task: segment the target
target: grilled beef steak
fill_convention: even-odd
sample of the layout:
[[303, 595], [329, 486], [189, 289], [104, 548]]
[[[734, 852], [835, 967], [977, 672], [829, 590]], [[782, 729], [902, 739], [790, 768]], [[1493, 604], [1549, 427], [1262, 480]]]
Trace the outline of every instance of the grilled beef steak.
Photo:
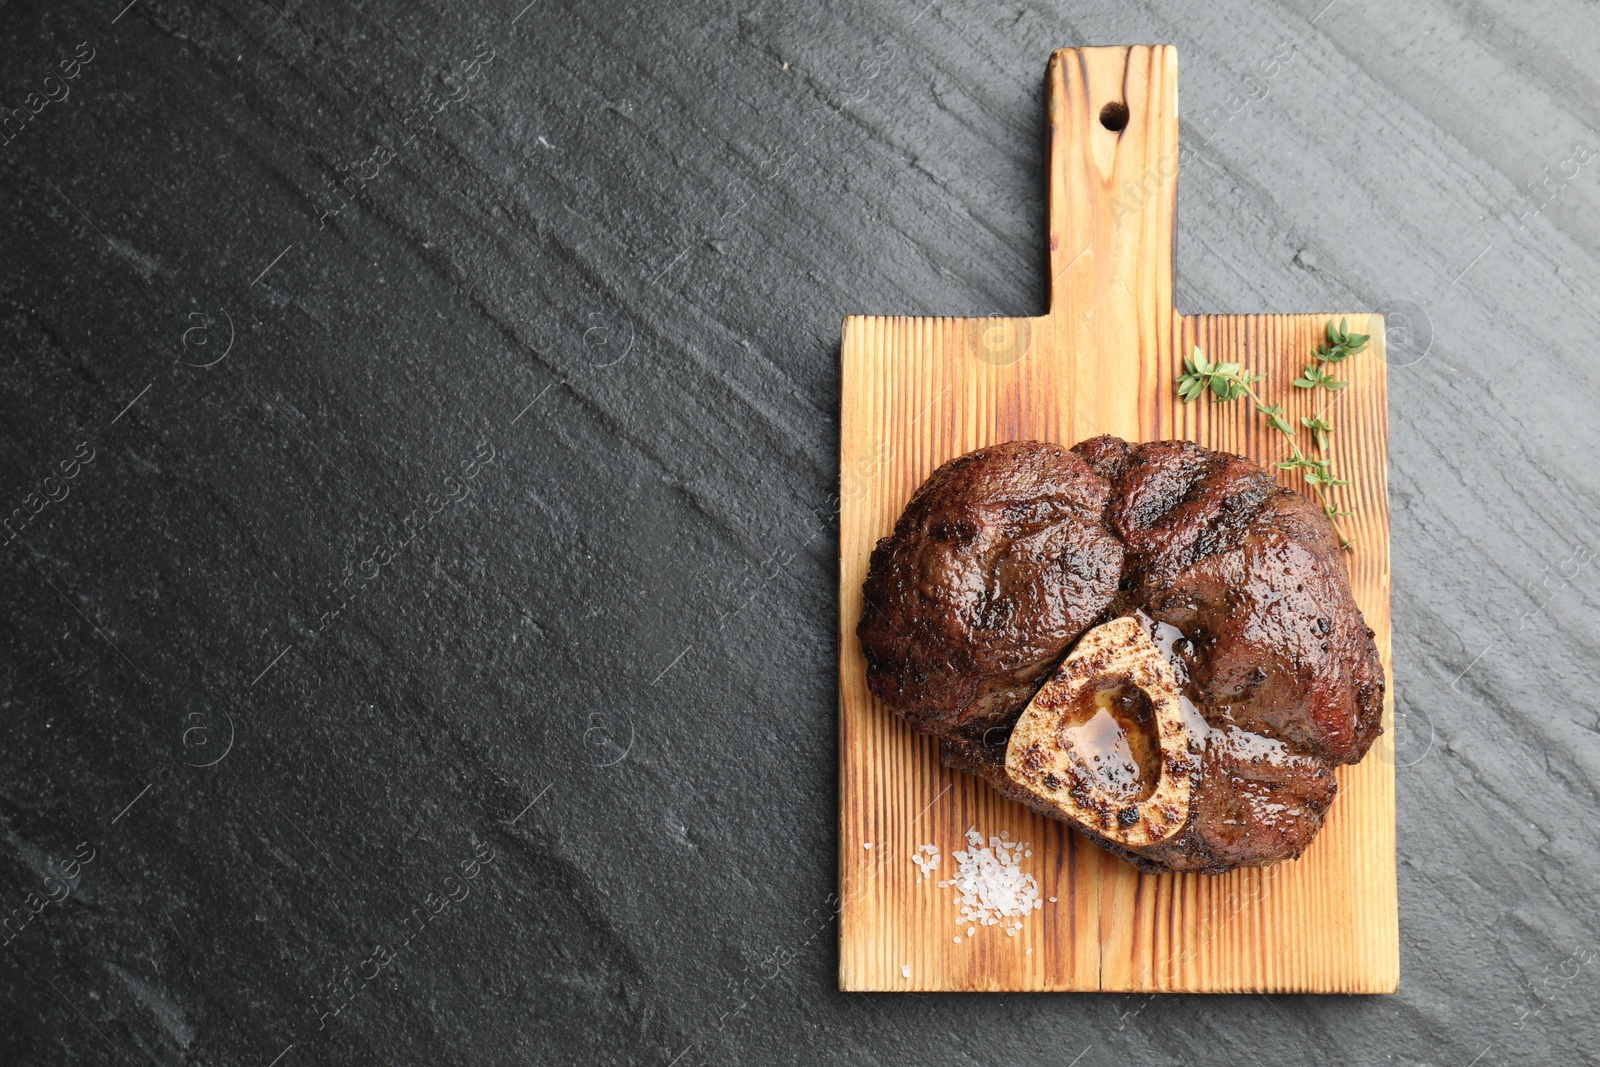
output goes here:
[[1015, 441], [969, 453], [938, 468], [915, 494], [889, 537], [880, 541], [872, 554], [858, 633], [866, 651], [870, 690], [927, 733], [979, 738], [997, 726], [1008, 727], [1076, 639], [1105, 612], [1117, 591], [1124, 553], [1105, 516], [1111, 488], [1077, 456], [1057, 445]]
[[1211, 711], [1246, 729], [1290, 742], [1309, 754], [1337, 762], [1359, 762], [1380, 730], [1384, 682], [1372, 635], [1353, 600], [1341, 551], [1321, 510], [1299, 494], [1276, 485], [1266, 471], [1243, 458], [1178, 441], [1133, 445], [1113, 437], [1098, 437], [1074, 449], [1113, 487], [1109, 518], [1128, 551], [1123, 580], [1125, 603], [1183, 631], [1182, 658], [1196, 688], [1207, 695]]
[[[894, 530], [873, 552], [859, 634], [866, 649], [871, 689], [920, 729], [939, 737], [946, 763], [979, 775], [1005, 795], [1070, 824], [1145, 870], [1219, 872], [1298, 856], [1318, 831], [1336, 790], [1333, 767], [1361, 760], [1380, 731], [1385, 681], [1372, 637], [1351, 595], [1343, 560], [1321, 510], [1242, 458], [1177, 441], [1136, 445], [1101, 436], [1071, 450], [1026, 442], [982, 450], [942, 466], [919, 490]], [[1001, 568], [1020, 545], [1050, 545], [1029, 570]], [[1040, 610], [1045, 587], [1060, 591], [1055, 610]]]

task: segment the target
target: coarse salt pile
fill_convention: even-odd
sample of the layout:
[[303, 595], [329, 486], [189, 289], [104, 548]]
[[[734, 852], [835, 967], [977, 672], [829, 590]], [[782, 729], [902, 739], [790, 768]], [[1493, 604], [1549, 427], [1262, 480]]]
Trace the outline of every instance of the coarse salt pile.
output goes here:
[[1007, 935], [1014, 936], [1022, 927], [1022, 918], [1043, 907], [1035, 877], [1021, 870], [1018, 859], [1031, 854], [1026, 843], [1008, 841], [1009, 833], [987, 839], [987, 848], [981, 834], [973, 827], [966, 832], [969, 849], [952, 851], [959, 866], [955, 878], [937, 883], [942, 888], [954, 888], [961, 894], [953, 900], [960, 910], [956, 923], [967, 927], [967, 937], [975, 936], [977, 926], [1004, 925]]
[[918, 868], [920, 873], [916, 883], [920, 884], [925, 878], [932, 877], [938, 866], [941, 859], [938, 846], [934, 844], [922, 844], [911, 857], [912, 861]]

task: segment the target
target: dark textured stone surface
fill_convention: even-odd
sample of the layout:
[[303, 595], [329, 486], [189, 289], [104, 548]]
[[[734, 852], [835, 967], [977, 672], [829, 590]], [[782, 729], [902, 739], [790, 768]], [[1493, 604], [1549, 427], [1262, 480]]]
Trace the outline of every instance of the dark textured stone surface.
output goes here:
[[[47, 488], [58, 496], [5, 544], [6, 606], [0, 637], [0, 909], [8, 915], [75, 879], [0, 948], [0, 1059], [8, 1063], [1077, 1063], [1572, 1063], [1600, 1058], [1596, 901], [1596, 514], [1594, 325], [1598, 290], [1596, 13], [1569, 0], [1534, 13], [1506, 3], [1117, 5], [624, 6], [536, 3], [366, 5], [119, 0], [93, 5], [6, 4], [0, 95], [14, 109], [86, 40], [94, 58], [0, 149], [0, 514]], [[1395, 997], [843, 996], [835, 992], [835, 526], [838, 320], [846, 311], [1033, 314], [1044, 306], [1041, 75], [1053, 46], [1174, 41], [1184, 84], [1178, 303], [1188, 311], [1406, 310], [1429, 326], [1427, 351], [1390, 340], [1403, 987]], [[94, 457], [65, 485], [42, 481], [82, 444]], [[340, 167], [370, 178], [337, 217]], [[330, 983], [356, 974], [341, 1012], [324, 1020]], [[413, 937], [403, 922], [454, 892], [453, 900]], [[481, 848], [494, 850], [471, 881], [448, 881]], [[447, 483], [484, 442], [494, 461]], [[344, 576], [359, 593], [331, 619]], [[440, 80], [481, 55], [470, 82]], [[1298, 50], [1264, 79], [1281, 41]]]

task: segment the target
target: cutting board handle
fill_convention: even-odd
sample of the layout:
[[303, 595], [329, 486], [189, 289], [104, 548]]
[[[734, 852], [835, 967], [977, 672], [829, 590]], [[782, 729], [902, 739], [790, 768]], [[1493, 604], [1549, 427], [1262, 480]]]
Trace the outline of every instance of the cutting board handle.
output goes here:
[[[1050, 304], [1058, 358], [1072, 361], [1070, 376], [1093, 410], [1137, 412], [1162, 384], [1172, 329], [1172, 265], [1178, 162], [1177, 58], [1172, 45], [1062, 49], [1053, 53], [1048, 69]], [[1099, 432], [1137, 431], [1132, 425], [1099, 427]]]

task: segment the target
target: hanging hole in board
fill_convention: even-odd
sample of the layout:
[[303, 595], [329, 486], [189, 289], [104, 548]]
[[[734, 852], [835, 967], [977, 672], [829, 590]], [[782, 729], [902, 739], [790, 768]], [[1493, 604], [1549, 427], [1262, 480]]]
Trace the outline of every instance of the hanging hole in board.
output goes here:
[[1129, 115], [1128, 107], [1120, 101], [1105, 104], [1100, 113], [1100, 121], [1103, 127], [1112, 132], [1119, 132], [1127, 126]]

